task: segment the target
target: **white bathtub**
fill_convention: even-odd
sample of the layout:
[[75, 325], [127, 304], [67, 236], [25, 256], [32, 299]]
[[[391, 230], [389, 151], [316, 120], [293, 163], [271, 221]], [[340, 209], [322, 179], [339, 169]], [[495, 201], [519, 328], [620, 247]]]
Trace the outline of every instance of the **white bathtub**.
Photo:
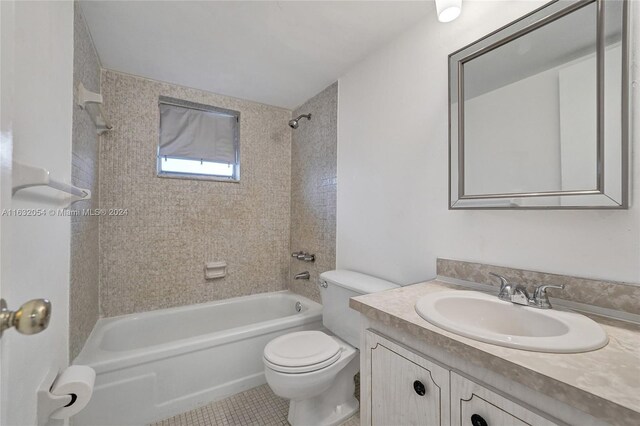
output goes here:
[[[73, 425], [140, 425], [163, 419], [207, 403], [265, 383], [262, 355], [264, 346], [275, 337], [292, 331], [322, 329], [322, 305], [288, 291], [282, 291], [235, 298], [208, 303], [104, 319], [99, 320], [74, 364], [88, 365], [96, 369], [97, 377], [93, 396], [88, 406], [71, 420]], [[301, 303], [301, 312], [296, 311], [296, 302]]]

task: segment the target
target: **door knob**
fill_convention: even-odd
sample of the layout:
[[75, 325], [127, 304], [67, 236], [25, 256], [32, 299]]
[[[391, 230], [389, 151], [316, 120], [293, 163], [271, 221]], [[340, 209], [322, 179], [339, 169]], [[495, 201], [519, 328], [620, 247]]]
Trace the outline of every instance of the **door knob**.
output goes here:
[[18, 332], [22, 334], [29, 335], [38, 333], [47, 328], [50, 320], [52, 307], [50, 301], [43, 299], [34, 299], [24, 303], [17, 311], [11, 311], [7, 309], [7, 305], [5, 299], [0, 299], [0, 338], [5, 330], [14, 326]]

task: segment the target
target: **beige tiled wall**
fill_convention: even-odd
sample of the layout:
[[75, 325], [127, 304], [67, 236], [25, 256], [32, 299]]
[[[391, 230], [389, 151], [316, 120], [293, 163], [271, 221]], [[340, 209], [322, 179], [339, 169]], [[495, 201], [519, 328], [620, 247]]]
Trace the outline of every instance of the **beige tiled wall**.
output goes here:
[[[70, 335], [70, 360], [78, 354], [91, 331], [99, 315], [99, 221], [97, 216], [71, 216], [71, 258], [69, 331]], [[72, 143], [72, 181], [74, 185], [92, 190], [92, 200], [75, 203], [73, 209], [97, 209], [99, 199], [98, 176], [99, 167], [98, 162], [99, 140], [94, 126], [87, 113], [76, 105], [77, 93], [74, 93]], [[74, 5], [74, 90], [81, 81], [88, 90], [100, 92], [100, 64], [77, 1]]]
[[[105, 317], [284, 289], [288, 275], [289, 264], [291, 177], [291, 130], [287, 125], [291, 111], [110, 71], [102, 71], [102, 85], [105, 111], [115, 128], [103, 137], [100, 154], [100, 204], [103, 209], [116, 208], [127, 209], [127, 216], [100, 216], [101, 270], [100, 294], [102, 311]], [[156, 176], [156, 152], [158, 140], [158, 98], [162, 95], [241, 111], [241, 183], [234, 183], [161, 178]], [[227, 278], [209, 281], [204, 279], [204, 263], [223, 259], [229, 265]]]
[[[291, 276], [288, 281], [288, 288], [295, 292], [320, 301], [317, 285], [319, 273], [335, 268], [336, 202], [337, 125], [337, 97], [338, 83], [334, 83], [293, 112], [294, 118], [301, 114], [312, 113], [312, 121], [302, 119], [298, 128], [292, 131], [291, 166], [291, 251], [305, 251], [317, 255], [314, 264], [290, 258]], [[294, 280], [293, 275], [303, 271], [310, 271], [311, 280]]]

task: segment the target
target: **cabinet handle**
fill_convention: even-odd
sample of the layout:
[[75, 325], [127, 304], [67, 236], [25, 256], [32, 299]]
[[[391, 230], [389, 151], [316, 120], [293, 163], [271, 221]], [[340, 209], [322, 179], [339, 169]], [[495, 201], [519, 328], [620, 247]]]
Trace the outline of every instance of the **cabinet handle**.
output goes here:
[[424, 385], [421, 381], [417, 380], [413, 382], [413, 387], [416, 393], [420, 396], [424, 396], [426, 393], [426, 389]]
[[484, 418], [478, 414], [473, 414], [471, 417], [471, 422], [472, 426], [488, 426], [488, 424]]

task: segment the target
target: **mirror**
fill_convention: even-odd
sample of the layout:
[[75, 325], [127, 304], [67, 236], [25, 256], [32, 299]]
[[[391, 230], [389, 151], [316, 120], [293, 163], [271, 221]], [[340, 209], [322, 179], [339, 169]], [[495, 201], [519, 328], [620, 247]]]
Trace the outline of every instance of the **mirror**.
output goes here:
[[450, 98], [450, 208], [628, 208], [628, 81], [627, 2], [622, 0], [553, 1], [552, 2], [449, 56]]

